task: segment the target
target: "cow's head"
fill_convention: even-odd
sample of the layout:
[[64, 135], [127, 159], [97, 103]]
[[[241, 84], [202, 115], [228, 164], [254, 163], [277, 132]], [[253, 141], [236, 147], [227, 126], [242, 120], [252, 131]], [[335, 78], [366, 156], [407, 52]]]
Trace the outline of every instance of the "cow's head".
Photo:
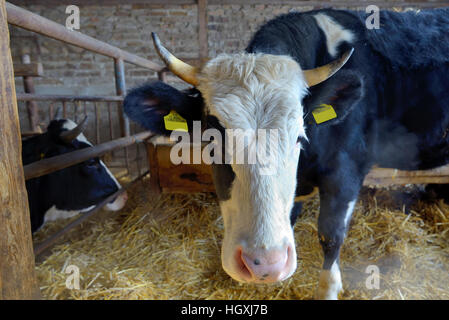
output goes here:
[[[76, 213], [88, 210], [119, 190], [121, 186], [102, 161], [98, 158], [92, 158], [83, 162], [38, 178], [27, 180], [27, 189], [30, 200], [32, 227], [33, 231], [40, 227], [44, 221], [70, 216]], [[92, 145], [82, 133], [87, 123], [87, 117], [79, 124], [67, 119], [58, 119], [50, 122], [46, 133], [30, 138], [24, 143], [23, 156], [25, 164], [39, 160], [86, 148]], [[127, 198], [126, 191], [104, 206], [108, 210], [115, 211], [119, 210], [125, 205]]]
[[[310, 87], [325, 80], [342, 67], [351, 54], [346, 54], [339, 60], [312, 70], [302, 70], [299, 64], [289, 56], [244, 53], [234, 54], [223, 54], [209, 61], [201, 68], [195, 68], [177, 59], [161, 45], [157, 37], [153, 33], [153, 39], [159, 54], [172, 72], [197, 88], [182, 92], [160, 82], [145, 85], [130, 92], [124, 102], [125, 111], [130, 118], [156, 133], [169, 135], [169, 131], [164, 128], [163, 117], [173, 109], [187, 119], [190, 128], [193, 120], [202, 120], [203, 128], [218, 128], [224, 140], [230, 129], [252, 130], [255, 134], [249, 137], [243, 149], [222, 150], [234, 154], [250, 150], [250, 146], [257, 140], [259, 129], [275, 129], [277, 133], [274, 145], [270, 144], [267, 149], [274, 150], [276, 160], [274, 164], [275, 170], [268, 174], [264, 169], [264, 163], [248, 163], [212, 164], [213, 176], [223, 218], [225, 231], [222, 249], [222, 263], [225, 271], [233, 278], [242, 282], [274, 282], [288, 278], [296, 269], [296, 253], [290, 215], [294, 201], [298, 162], [302, 142], [307, 140], [304, 123], [305, 112], [302, 102]], [[334, 102], [334, 107], [339, 114], [338, 107]]]

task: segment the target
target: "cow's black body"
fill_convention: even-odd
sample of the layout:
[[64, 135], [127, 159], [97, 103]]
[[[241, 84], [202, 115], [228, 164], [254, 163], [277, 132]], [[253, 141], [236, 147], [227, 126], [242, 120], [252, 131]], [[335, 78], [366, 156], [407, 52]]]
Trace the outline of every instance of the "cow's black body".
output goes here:
[[[373, 165], [407, 170], [428, 169], [449, 163], [449, 51], [449, 9], [428, 11], [399, 13], [381, 11], [381, 28], [369, 30], [364, 27], [367, 14], [347, 11], [319, 10], [356, 35], [356, 40], [350, 44], [343, 42], [338, 49], [340, 55], [350, 46], [355, 49], [350, 61], [334, 77], [311, 89], [311, 94], [304, 102], [306, 110], [310, 111], [321, 103], [330, 103], [331, 99], [326, 101], [327, 89], [334, 83], [344, 83], [344, 73], [353, 72], [362, 82], [363, 90], [361, 99], [346, 107], [352, 110], [339, 124], [316, 125], [309, 113], [306, 132], [310, 142], [303, 145], [304, 149], [300, 156], [297, 195], [308, 194], [314, 186], [319, 186], [321, 205], [319, 223], [319, 231], [326, 254], [324, 268], [328, 268], [338, 255], [338, 249], [343, 240], [346, 227], [342, 219], [349, 202], [356, 198], [365, 175]], [[294, 13], [279, 17], [261, 28], [248, 46], [247, 51], [291, 55], [304, 68], [311, 68], [328, 63], [332, 59], [327, 50], [325, 37], [311, 16], [317, 12], [304, 13]]]
[[[246, 50], [250, 53], [262, 53], [292, 56], [304, 70], [327, 64], [334, 59], [327, 50], [325, 34], [312, 16], [321, 12], [355, 35], [355, 40], [350, 43], [342, 41], [337, 49], [338, 56], [353, 47], [355, 52], [342, 69], [329, 79], [311, 88], [310, 93], [304, 100], [306, 132], [309, 141], [303, 141], [299, 164], [297, 195], [309, 194], [315, 186], [319, 186], [320, 196], [319, 237], [325, 253], [324, 269], [329, 269], [338, 258], [340, 247], [347, 229], [348, 203], [356, 200], [365, 176], [373, 165], [409, 170], [434, 168], [449, 162], [449, 8], [418, 12], [380, 12], [380, 30], [365, 28], [366, 14], [361, 12], [332, 10], [321, 10], [302, 13], [292, 13], [281, 16], [263, 25], [254, 36]], [[166, 134], [160, 127], [161, 117], [173, 109], [181, 111], [187, 106], [178, 106], [168, 103], [152, 89], [161, 86], [170, 91], [168, 86], [159, 83], [148, 85], [131, 92], [125, 102], [125, 110], [131, 118], [157, 133]], [[219, 198], [227, 199], [226, 185], [233, 181], [233, 172], [229, 165], [217, 165], [213, 172]], [[333, 105], [338, 115], [336, 119], [317, 125], [311, 115], [311, 110], [323, 103]], [[202, 98], [190, 99], [188, 107], [200, 110]], [[131, 100], [137, 93], [146, 94], [146, 102], [150, 98], [153, 103]], [[148, 113], [160, 119], [150, 124], [144, 121]], [[215, 127], [221, 127], [214, 119], [208, 119], [208, 123]], [[172, 88], [172, 95], [180, 95], [179, 91]]]
[[[26, 183], [30, 211], [32, 232], [36, 231], [43, 225], [45, 213], [54, 205], [58, 210], [73, 211], [78, 211], [87, 208], [100, 202], [118, 190], [118, 187], [98, 158], [94, 158], [75, 165], [40, 177], [27, 180]], [[26, 165], [44, 158], [48, 158], [92, 146], [75, 138], [71, 143], [64, 142], [59, 138], [59, 134], [66, 130], [62, 126], [66, 120], [53, 120], [49, 126], [47, 132], [27, 139], [22, 142], [22, 154], [23, 164]]]

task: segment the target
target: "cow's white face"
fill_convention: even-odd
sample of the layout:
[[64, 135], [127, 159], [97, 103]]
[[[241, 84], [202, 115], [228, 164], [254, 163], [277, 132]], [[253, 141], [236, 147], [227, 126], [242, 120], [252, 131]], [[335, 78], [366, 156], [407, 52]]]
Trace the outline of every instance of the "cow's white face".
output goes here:
[[[226, 129], [254, 130], [255, 134], [260, 129], [276, 129], [278, 134], [275, 146], [276, 160], [274, 170], [266, 171], [263, 163], [248, 164], [247, 160], [242, 164], [230, 164], [235, 176], [229, 188], [230, 198], [220, 202], [221, 211], [223, 216], [225, 231], [222, 249], [222, 262], [224, 270], [233, 278], [242, 282], [273, 282], [283, 280], [291, 276], [296, 268], [296, 254], [293, 232], [290, 222], [290, 214], [293, 204], [297, 178], [296, 177], [300, 148], [298, 137], [305, 137], [302, 100], [307, 91], [307, 85], [298, 64], [288, 56], [242, 53], [244, 54], [221, 55], [208, 62], [202, 69], [198, 88], [201, 92], [206, 104], [207, 113], [216, 117]], [[234, 149], [235, 154], [243, 151]], [[248, 141], [249, 146], [255, 141]]]

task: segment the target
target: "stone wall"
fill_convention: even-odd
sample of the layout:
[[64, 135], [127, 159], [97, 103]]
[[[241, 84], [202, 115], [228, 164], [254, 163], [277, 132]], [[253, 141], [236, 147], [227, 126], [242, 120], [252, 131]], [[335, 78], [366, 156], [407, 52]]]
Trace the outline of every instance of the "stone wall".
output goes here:
[[[160, 62], [153, 49], [150, 32], [157, 32], [164, 44], [179, 57], [193, 59], [199, 57], [197, 5], [116, 4], [103, 6], [80, 6], [80, 32], [145, 58]], [[37, 93], [86, 94], [115, 94], [113, 60], [107, 57], [78, 48], [11, 26], [10, 30], [13, 61], [19, 61], [23, 48], [31, 49], [31, 60], [43, 62], [45, 77], [34, 79]], [[244, 49], [250, 38], [260, 25], [277, 15], [291, 11], [303, 11], [315, 9], [311, 6], [273, 5], [209, 5], [207, 9], [209, 57], [225, 52], [231, 53]], [[63, 25], [68, 15], [65, 13], [66, 5], [29, 5], [24, 8]], [[127, 87], [130, 88], [156, 77], [155, 73], [126, 63], [126, 77]], [[16, 78], [17, 92], [23, 92], [22, 79]], [[25, 119], [24, 110], [22, 105], [21, 118]], [[323, 1], [323, 6], [333, 2]], [[399, 0], [391, 0], [392, 6]], [[367, 2], [360, 8], [365, 9]], [[437, 0], [436, 5], [441, 2]]]

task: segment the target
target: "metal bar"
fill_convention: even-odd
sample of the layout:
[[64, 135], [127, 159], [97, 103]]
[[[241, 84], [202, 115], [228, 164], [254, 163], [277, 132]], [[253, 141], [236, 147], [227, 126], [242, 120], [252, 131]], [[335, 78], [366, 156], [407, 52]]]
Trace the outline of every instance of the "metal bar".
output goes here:
[[[116, 84], [116, 94], [123, 97], [126, 93], [126, 87], [125, 72], [124, 61], [121, 59], [114, 59], [115, 82]], [[130, 135], [130, 123], [128, 118], [124, 112], [122, 103], [118, 103], [119, 107], [119, 114], [121, 125], [122, 132], [122, 136], [126, 137]], [[130, 173], [129, 158], [129, 150], [125, 146], [124, 150], [125, 154], [125, 162], [128, 174]]]
[[78, 111], [80, 107], [80, 101], [75, 101], [74, 104], [75, 105], [74, 110], [74, 120], [77, 124], [78, 122]]
[[97, 102], [94, 103], [95, 115], [95, 125], [96, 141], [96, 145], [100, 144], [100, 111]]
[[60, 170], [92, 158], [101, 156], [114, 149], [125, 147], [140, 141], [145, 140], [154, 135], [154, 134], [148, 131], [146, 131], [132, 136], [126, 137], [100, 144], [101, 145], [94, 146], [49, 158], [38, 161], [24, 166], [25, 180], [39, 177], [43, 175], [51, 173], [55, 171]]
[[10, 3], [6, 2], [7, 18], [9, 23], [22, 28], [71, 44], [106, 56], [128, 62], [138, 66], [146, 68], [156, 72], [160, 71], [163, 67], [149, 60], [145, 59], [93, 38], [78, 32], [71, 31], [62, 25], [40, 16]]
[[138, 172], [139, 176], [141, 173], [140, 156], [140, 152], [139, 143], [137, 143], [136, 146], [137, 150], [136, 148], [136, 159], [135, 159], [137, 167]]
[[34, 251], [35, 256], [40, 254], [55, 243], [59, 238], [75, 227], [79, 225], [86, 220], [91, 217], [101, 209], [101, 208], [127, 190], [130, 186], [144, 178], [149, 172], [147, 171], [128, 184], [127, 185], [105, 199], [101, 202], [94, 208], [82, 214], [82, 216], [74, 221], [65, 226], [65, 227], [48, 238], [41, 243], [35, 246]]
[[[124, 96], [126, 93], [126, 89], [125, 72], [124, 63], [122, 59], [115, 59], [114, 62], [115, 82], [116, 88], [116, 92], [117, 96]], [[120, 103], [119, 107], [120, 113], [120, 118], [122, 122], [122, 136], [130, 136], [130, 127], [129, 120], [123, 111], [122, 105]]]
[[112, 107], [110, 102], [107, 102], [108, 114], [109, 128], [109, 132], [110, 140], [113, 140], [114, 136], [113, 127], [112, 110]]
[[[112, 115], [112, 107], [111, 102], [107, 102], [108, 114], [109, 126], [109, 130], [110, 140], [113, 140], [114, 138], [113, 122]], [[111, 156], [113, 157], [115, 156], [115, 152], [113, 151], [111, 151]]]
[[[39, 120], [38, 107], [36, 101], [27, 101], [26, 104], [28, 115], [29, 124], [32, 131], [38, 131], [39, 127], [38, 128]], [[35, 90], [32, 76], [23, 76], [23, 80], [24, 90], [27, 93], [35, 93]], [[22, 62], [25, 66], [31, 64], [30, 56], [27, 52], [22, 55]]]
[[39, 94], [17, 93], [17, 100], [20, 101], [62, 101], [66, 102], [83, 101], [99, 101], [97, 102], [106, 101], [123, 101], [125, 97], [121, 96], [95, 96], [73, 95], [51, 95]]
[[48, 109], [49, 117], [50, 122], [52, 120], [53, 120], [55, 114], [54, 111], [54, 102], [51, 102]]
[[87, 110], [87, 101], [84, 101], [83, 106], [83, 110], [84, 116], [87, 116], [88, 115]]
[[61, 102], [63, 103], [63, 115], [66, 120], [67, 117], [67, 108], [66, 101]]

